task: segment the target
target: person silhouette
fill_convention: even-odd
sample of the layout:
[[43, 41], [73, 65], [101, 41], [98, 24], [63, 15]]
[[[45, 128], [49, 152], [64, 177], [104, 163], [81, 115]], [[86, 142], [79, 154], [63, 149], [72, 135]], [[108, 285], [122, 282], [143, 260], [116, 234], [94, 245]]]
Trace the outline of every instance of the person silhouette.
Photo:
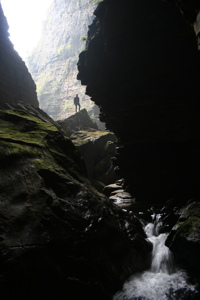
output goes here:
[[75, 111], [77, 112], [77, 107], [79, 107], [79, 112], [80, 110], [80, 100], [78, 96], [78, 94], [76, 94], [76, 96], [74, 98]]

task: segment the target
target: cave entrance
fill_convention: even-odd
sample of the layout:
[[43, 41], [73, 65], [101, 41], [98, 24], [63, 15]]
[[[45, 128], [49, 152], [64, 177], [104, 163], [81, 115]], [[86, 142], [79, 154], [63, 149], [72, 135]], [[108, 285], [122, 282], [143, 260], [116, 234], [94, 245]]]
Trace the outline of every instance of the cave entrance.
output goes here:
[[77, 64], [80, 52], [84, 49], [87, 41], [88, 26], [92, 23], [94, 17], [93, 13], [99, 1], [83, 0], [76, 1], [72, 0], [65, 1], [49, 0], [42, 1], [38, 0], [30, 1], [20, 0], [16, 2], [12, 0], [2, 0], [1, 4], [8, 22], [10, 38], [16, 50], [23, 59], [37, 86], [37, 94], [41, 109], [45, 111], [53, 120], [58, 120], [67, 118], [75, 113], [74, 100], [75, 95], [78, 94], [81, 102], [81, 107], [87, 110], [90, 116], [94, 121], [99, 122], [98, 116], [99, 112], [97, 107], [85, 93], [85, 88], [77, 79]]

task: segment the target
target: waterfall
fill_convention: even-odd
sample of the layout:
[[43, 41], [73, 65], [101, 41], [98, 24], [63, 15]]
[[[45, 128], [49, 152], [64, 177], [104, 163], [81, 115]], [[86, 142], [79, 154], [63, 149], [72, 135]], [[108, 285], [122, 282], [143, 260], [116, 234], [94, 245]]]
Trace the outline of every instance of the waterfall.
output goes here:
[[152, 215], [153, 222], [148, 224], [144, 228], [148, 240], [152, 243], [153, 247], [151, 255], [151, 265], [150, 269], [139, 274], [135, 274], [128, 279], [124, 284], [122, 291], [119, 291], [115, 296], [114, 294], [113, 300], [185, 300], [194, 299], [197, 292], [195, 286], [189, 283], [188, 282], [188, 278], [186, 272], [176, 267], [174, 262], [173, 255], [169, 248], [165, 246], [165, 241], [167, 237], [167, 233], [159, 233], [162, 223], [160, 220], [160, 215]]

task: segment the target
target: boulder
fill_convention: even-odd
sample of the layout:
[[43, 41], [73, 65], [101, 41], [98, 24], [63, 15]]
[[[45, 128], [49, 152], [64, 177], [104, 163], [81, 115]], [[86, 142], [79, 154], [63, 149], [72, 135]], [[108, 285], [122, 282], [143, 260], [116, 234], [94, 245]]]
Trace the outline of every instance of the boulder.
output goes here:
[[98, 130], [98, 128], [97, 124], [92, 121], [88, 114], [86, 109], [82, 109], [82, 110], [71, 116], [66, 119], [62, 120], [58, 120], [57, 122], [65, 129], [66, 133], [70, 136], [73, 131], [85, 130], [89, 128], [90, 128]]
[[116, 153], [116, 136], [111, 132], [103, 130], [98, 129], [97, 125], [91, 119], [88, 114], [86, 109], [83, 109], [70, 117], [64, 120], [57, 121], [58, 122], [80, 152], [84, 160], [86, 167], [88, 177], [94, 186], [95, 186], [101, 193], [105, 185], [109, 184], [117, 180], [118, 178], [114, 171], [114, 166], [112, 160]]
[[87, 130], [81, 130], [73, 133], [70, 137], [72, 141], [77, 148], [80, 152], [84, 160], [86, 166], [88, 177], [98, 190], [102, 192], [104, 186], [113, 182], [119, 178], [114, 171], [114, 167], [112, 162], [112, 158], [115, 154], [115, 148], [116, 138], [113, 133], [92, 129]]

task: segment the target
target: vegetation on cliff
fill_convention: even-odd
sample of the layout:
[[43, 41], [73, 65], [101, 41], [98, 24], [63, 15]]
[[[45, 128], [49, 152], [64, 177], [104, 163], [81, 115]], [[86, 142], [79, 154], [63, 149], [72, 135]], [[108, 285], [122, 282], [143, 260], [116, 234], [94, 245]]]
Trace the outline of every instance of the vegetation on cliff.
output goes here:
[[85, 45], [84, 37], [87, 35], [88, 26], [94, 18], [93, 13], [98, 1], [93, 1], [85, 0], [79, 1], [69, 0], [67, 1], [61, 0], [58, 5], [56, 1], [53, 2], [48, 12], [47, 18], [44, 23], [42, 35], [39, 43], [33, 52], [27, 60], [28, 67], [36, 83], [38, 98], [40, 103], [40, 107], [54, 119], [64, 119], [74, 113], [74, 109], [73, 100], [75, 95], [79, 94], [82, 108], [86, 108], [88, 111], [93, 108], [94, 104], [85, 94], [85, 88], [81, 85], [77, 79], [77, 69], [78, 55], [83, 49]]

